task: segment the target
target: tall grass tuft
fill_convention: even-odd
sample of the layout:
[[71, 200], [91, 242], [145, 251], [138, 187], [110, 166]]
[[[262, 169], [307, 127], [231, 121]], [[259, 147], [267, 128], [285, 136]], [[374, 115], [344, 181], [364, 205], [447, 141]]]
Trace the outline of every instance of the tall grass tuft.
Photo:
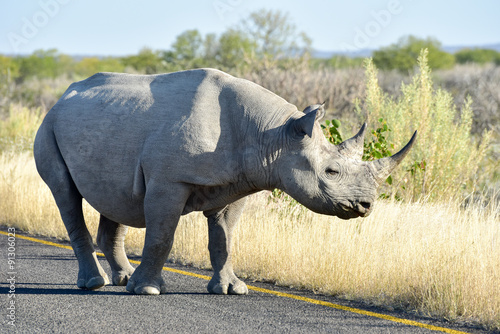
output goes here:
[[409, 200], [445, 200], [461, 197], [474, 191], [479, 180], [476, 174], [480, 163], [486, 153], [491, 137], [491, 132], [485, 132], [480, 141], [475, 141], [471, 133], [472, 120], [471, 99], [467, 100], [460, 113], [454, 104], [452, 95], [441, 89], [434, 89], [430, 69], [427, 64], [427, 51], [423, 50], [418, 60], [419, 71], [409, 84], [402, 84], [400, 96], [396, 98], [386, 95], [378, 84], [377, 70], [370, 59], [366, 61], [366, 96], [362, 105], [358, 100], [357, 107], [358, 114], [363, 118], [368, 119], [369, 125], [374, 128], [380, 118], [386, 120], [391, 131], [386, 139], [397, 147], [401, 147], [407, 142], [413, 131], [418, 130], [418, 135], [416, 143], [400, 167], [394, 172], [393, 177], [397, 182], [385, 190], [395, 196]]
[[18, 104], [10, 104], [8, 108], [8, 112], [5, 118], [0, 120], [0, 152], [7, 150], [14, 152], [18, 152], [22, 151], [31, 150], [34, 140], [36, 132], [42, 121], [43, 117], [41, 109], [37, 108], [32, 109]]

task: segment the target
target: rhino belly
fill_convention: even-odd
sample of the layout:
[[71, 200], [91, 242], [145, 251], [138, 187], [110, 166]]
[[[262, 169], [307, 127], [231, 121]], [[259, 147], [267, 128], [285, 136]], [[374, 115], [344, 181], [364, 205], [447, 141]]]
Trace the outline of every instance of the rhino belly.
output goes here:
[[145, 227], [144, 208], [144, 194], [135, 192], [131, 177], [126, 177], [121, 173], [100, 171], [96, 172], [79, 170], [72, 173], [73, 180], [82, 196], [94, 209], [107, 218], [121, 224], [134, 227]]

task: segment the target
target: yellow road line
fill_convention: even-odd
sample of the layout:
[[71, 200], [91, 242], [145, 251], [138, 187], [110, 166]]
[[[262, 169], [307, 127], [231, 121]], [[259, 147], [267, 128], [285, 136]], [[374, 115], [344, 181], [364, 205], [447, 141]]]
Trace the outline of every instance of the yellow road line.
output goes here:
[[452, 334], [468, 334], [465, 332], [459, 331], [441, 327], [435, 326], [414, 321], [402, 318], [398, 318], [393, 316], [382, 314], [364, 310], [341, 305], [301, 296], [266, 289], [252, 286], [248, 286], [249, 289], [256, 291], [274, 295], [286, 298], [289, 298], [306, 302], [314, 304], [328, 307], [349, 312], [382, 319], [400, 323], [407, 325], [412, 326], [423, 328], [435, 331], [439, 331]]
[[[373, 312], [355, 308], [332, 303], [310, 298], [282, 292], [252, 286], [248, 286], [248, 289], [259, 292], [292, 299], [314, 304], [328, 307], [349, 312], [382, 319], [407, 325], [451, 334], [467, 334], [466, 332], [454, 330], [447, 328], [435, 326], [411, 320]], [[43, 240], [27, 236], [16, 234], [16, 238], [27, 240], [51, 246], [72, 250], [71, 246], [61, 244]], [[170, 272], [202, 279], [207, 280], [211, 280], [210, 276], [196, 274], [190, 272], [167, 267], [163, 267], [163, 270]], [[140, 264], [140, 261], [132, 260], [128, 260], [134, 264]], [[0, 231], [0, 234], [9, 235], [8, 232]], [[103, 257], [104, 253], [97, 253], [97, 255]]]

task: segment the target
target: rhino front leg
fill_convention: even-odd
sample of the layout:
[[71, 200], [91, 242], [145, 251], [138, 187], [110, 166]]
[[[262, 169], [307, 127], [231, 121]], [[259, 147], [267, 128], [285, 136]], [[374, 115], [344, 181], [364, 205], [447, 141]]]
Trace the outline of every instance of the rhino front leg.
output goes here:
[[97, 240], [98, 245], [105, 255], [109, 263], [112, 270], [112, 284], [119, 286], [125, 286], [135, 269], [131, 266], [124, 249], [124, 242], [128, 227], [110, 220], [102, 215], [101, 215], [98, 229]]
[[144, 205], [146, 224], [146, 232], [145, 241], [141, 263], [130, 278], [126, 287], [127, 291], [137, 294], [156, 295], [167, 292], [166, 286], [162, 276], [162, 269], [168, 256], [173, 244], [175, 231], [189, 194], [188, 188], [180, 184], [172, 185], [166, 190], [165, 185], [160, 182], [161, 187], [157, 189], [151, 188], [147, 190]]
[[246, 197], [230, 204], [223, 209], [216, 212], [204, 212], [208, 219], [209, 233], [209, 242], [208, 246], [214, 274], [207, 287], [208, 293], [219, 294], [236, 294], [240, 295], [248, 293], [248, 289], [245, 283], [236, 277], [233, 271], [231, 259], [232, 235], [235, 227], [243, 210], [246, 201]]

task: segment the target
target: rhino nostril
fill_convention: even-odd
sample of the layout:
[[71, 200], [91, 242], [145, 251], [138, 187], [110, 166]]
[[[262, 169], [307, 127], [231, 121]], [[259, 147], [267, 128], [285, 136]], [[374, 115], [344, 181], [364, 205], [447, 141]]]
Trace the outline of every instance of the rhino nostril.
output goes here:
[[371, 207], [371, 203], [369, 202], [360, 202], [359, 204], [364, 208], [367, 210], [369, 210]]

